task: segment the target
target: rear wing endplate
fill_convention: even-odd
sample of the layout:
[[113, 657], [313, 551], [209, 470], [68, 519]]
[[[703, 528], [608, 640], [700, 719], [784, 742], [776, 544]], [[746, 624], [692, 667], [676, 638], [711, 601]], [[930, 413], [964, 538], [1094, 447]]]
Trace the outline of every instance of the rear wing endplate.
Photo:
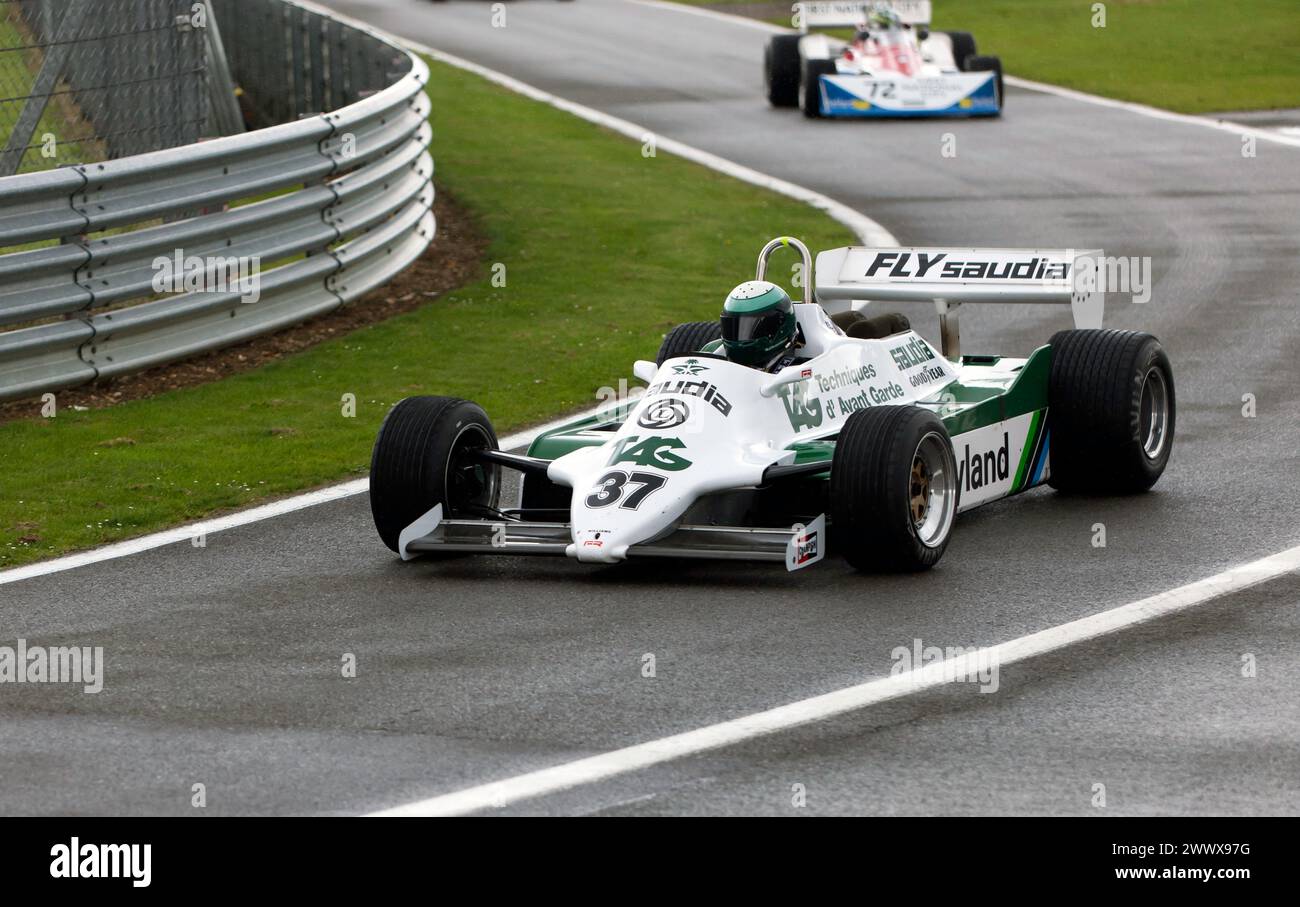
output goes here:
[[[793, 9], [799, 29], [804, 32], [814, 28], [856, 27], [862, 24], [876, 3], [850, 0], [812, 0], [808, 2], [795, 3]], [[889, 4], [905, 24], [913, 26], [928, 26], [931, 20], [931, 0], [893, 0]]]
[[848, 308], [854, 302], [933, 302], [939, 312], [944, 356], [954, 361], [961, 359], [956, 311], [964, 303], [1027, 303], [1070, 304], [1076, 328], [1100, 328], [1104, 317], [1104, 293], [1099, 289], [1098, 270], [1103, 254], [1101, 250], [1029, 250], [946, 248], [879, 248], [847, 247], [824, 251], [817, 256], [815, 268], [815, 296], [822, 305], [831, 309]]

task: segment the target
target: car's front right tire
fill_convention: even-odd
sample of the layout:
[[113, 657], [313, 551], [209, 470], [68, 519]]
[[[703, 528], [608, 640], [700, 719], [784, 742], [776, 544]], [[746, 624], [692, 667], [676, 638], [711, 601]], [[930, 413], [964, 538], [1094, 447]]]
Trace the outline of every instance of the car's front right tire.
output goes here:
[[999, 57], [991, 56], [972, 56], [967, 59], [965, 68], [971, 72], [993, 72], [995, 76], [995, 86], [998, 109], [996, 114], [990, 114], [990, 116], [1000, 115], [1005, 105], [1002, 64]]
[[830, 536], [835, 547], [855, 569], [872, 572], [911, 572], [929, 569], [939, 561], [948, 543], [959, 503], [958, 473], [949, 435], [941, 420], [930, 411], [914, 406], [877, 406], [851, 413], [836, 441], [830, 480], [831, 518]]
[[706, 322], [691, 322], [678, 325], [666, 335], [656, 356], [656, 365], [661, 366], [668, 359], [697, 353], [706, 345], [721, 338], [721, 325], [717, 320]]
[[500, 467], [478, 461], [472, 455], [473, 449], [497, 449], [497, 437], [485, 412], [476, 404], [462, 399], [436, 396], [407, 397], [393, 407], [383, 421], [373, 449], [370, 476], [370, 503], [375, 526], [384, 544], [397, 552], [401, 531], [440, 503], [444, 509], [444, 518], [485, 516], [496, 510], [500, 488]]

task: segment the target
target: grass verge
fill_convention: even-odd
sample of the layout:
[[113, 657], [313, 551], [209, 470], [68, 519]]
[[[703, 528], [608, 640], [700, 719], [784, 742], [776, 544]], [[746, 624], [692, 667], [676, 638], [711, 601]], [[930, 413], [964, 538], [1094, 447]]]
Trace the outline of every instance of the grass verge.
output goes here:
[[[52, 419], [32, 418], [0, 424], [0, 568], [122, 539], [280, 495], [366, 474], [373, 436], [389, 406], [412, 393], [464, 396], [483, 404], [502, 433], [596, 402], [597, 388], [617, 385], [635, 359], [652, 356], [666, 330], [678, 322], [714, 317], [727, 290], [753, 273], [755, 255], [764, 241], [783, 232], [801, 236], [815, 248], [850, 242], [850, 233], [818, 211], [665, 154], [645, 158], [640, 144], [496, 87], [473, 75], [431, 61], [435, 156], [440, 182], [472, 211], [489, 242], [486, 277], [414, 311], [216, 383], [177, 390], [99, 410], [60, 409]], [[355, 416], [345, 416], [344, 395], [355, 395]]]
[[[976, 36], [981, 53], [1000, 55], [1009, 74], [1186, 113], [1300, 107], [1300, 9], [1295, 0], [1238, 0], [1229, 4], [1196, 0], [1111, 0], [1105, 3], [1105, 27], [1094, 27], [1094, 3], [1079, 0], [937, 0], [933, 5], [936, 28], [969, 31]], [[768, 16], [766, 5], [743, 0], [678, 0], [687, 3]], [[790, 15], [773, 7], [770, 20], [790, 25]]]

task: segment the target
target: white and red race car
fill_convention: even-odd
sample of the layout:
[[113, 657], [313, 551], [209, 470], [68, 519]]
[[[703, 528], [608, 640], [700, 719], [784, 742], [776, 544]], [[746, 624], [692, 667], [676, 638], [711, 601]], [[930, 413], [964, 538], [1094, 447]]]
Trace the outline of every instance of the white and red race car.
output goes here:
[[[977, 55], [974, 38], [967, 32], [930, 32], [931, 4], [926, 0], [893, 0], [889, 2], [833, 2], [795, 3], [794, 11], [800, 33], [774, 36], [766, 48], [764, 69], [769, 101], [775, 107], [800, 107], [807, 117], [873, 117], [998, 116], [1003, 104], [1002, 66], [998, 57]], [[855, 37], [849, 42], [810, 29], [854, 27]]]

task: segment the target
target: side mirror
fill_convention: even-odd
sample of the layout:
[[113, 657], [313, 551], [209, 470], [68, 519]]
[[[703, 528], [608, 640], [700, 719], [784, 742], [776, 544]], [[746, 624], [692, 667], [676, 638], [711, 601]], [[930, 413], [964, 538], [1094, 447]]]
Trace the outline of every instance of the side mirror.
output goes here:
[[652, 383], [654, 378], [658, 371], [658, 367], [654, 362], [645, 360], [636, 360], [633, 366], [633, 373], [636, 378], [647, 384]]
[[774, 396], [781, 387], [791, 384], [795, 384], [808, 379], [809, 375], [804, 373], [809, 370], [808, 366], [800, 363], [786, 367], [773, 378], [760, 387], [760, 395], [765, 398]]

